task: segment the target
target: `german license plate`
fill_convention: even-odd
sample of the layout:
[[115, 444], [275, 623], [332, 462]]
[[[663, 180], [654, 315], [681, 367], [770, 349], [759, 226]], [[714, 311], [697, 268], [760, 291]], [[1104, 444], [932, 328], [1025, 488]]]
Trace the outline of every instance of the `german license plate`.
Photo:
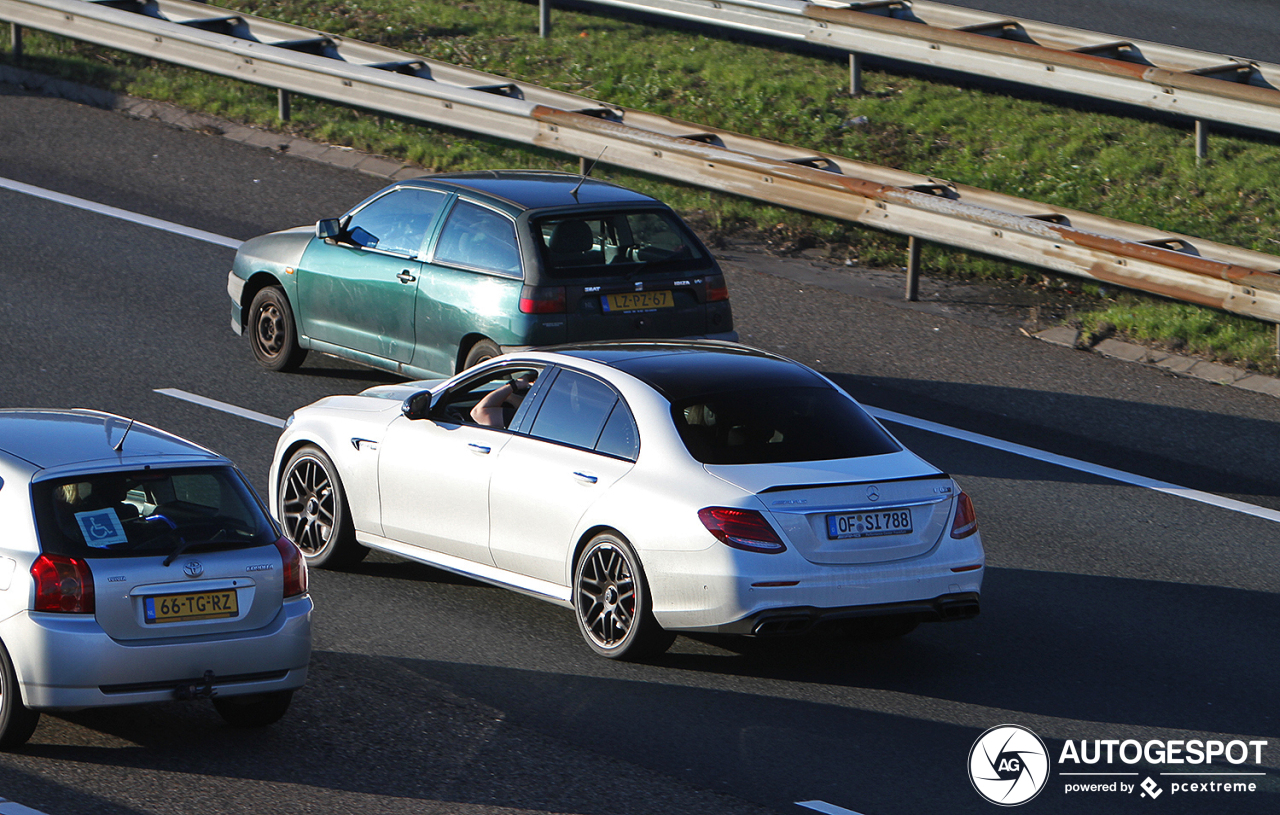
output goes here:
[[870, 512], [832, 514], [826, 516], [828, 539], [859, 538], [903, 534], [908, 534], [913, 531], [911, 513], [909, 509], [886, 509]]
[[673, 307], [674, 301], [671, 291], [651, 291], [647, 292], [633, 292], [603, 295], [603, 307], [606, 312], [622, 312]]
[[147, 624], [180, 622], [185, 621], [235, 617], [238, 613], [238, 603], [236, 590], [227, 590], [186, 594], [151, 596], [144, 598], [144, 615]]

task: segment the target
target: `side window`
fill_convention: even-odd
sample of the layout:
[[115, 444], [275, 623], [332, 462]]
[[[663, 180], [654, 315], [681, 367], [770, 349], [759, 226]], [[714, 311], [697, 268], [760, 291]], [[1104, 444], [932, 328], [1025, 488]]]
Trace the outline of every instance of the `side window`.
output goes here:
[[637, 458], [639, 450], [638, 429], [627, 405], [619, 398], [605, 425], [595, 448], [599, 452], [633, 461]]
[[593, 450], [618, 398], [611, 388], [596, 379], [574, 371], [562, 370], [544, 399], [530, 431], [531, 436]]
[[356, 213], [347, 225], [347, 231], [354, 243], [363, 247], [412, 256], [417, 255], [445, 201], [444, 193], [422, 189], [400, 188], [371, 202]]
[[514, 222], [502, 214], [465, 200], [459, 200], [453, 208], [444, 225], [434, 256], [434, 262], [463, 266], [518, 276], [520, 270], [519, 250]]
[[493, 371], [478, 379], [472, 380], [451, 391], [432, 411], [432, 418], [438, 421], [456, 424], [474, 424], [488, 427], [503, 428], [510, 427], [521, 406], [536, 384], [539, 372], [538, 367], [518, 366]]

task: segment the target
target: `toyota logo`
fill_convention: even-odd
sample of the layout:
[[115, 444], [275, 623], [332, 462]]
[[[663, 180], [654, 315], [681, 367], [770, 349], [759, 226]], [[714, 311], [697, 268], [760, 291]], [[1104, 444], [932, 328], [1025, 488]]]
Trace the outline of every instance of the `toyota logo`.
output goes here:
[[204, 571], [203, 565], [197, 560], [190, 560], [184, 564], [183, 569], [185, 575], [192, 578], [200, 577]]
[[880, 494], [877, 486], [872, 485], [868, 487], [866, 492], [867, 498], [871, 501], [878, 501]]

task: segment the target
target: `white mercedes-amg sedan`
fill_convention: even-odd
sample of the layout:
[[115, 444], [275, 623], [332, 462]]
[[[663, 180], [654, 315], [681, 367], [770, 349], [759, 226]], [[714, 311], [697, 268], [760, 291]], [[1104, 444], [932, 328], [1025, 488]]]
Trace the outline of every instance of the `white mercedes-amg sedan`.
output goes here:
[[679, 631], [767, 636], [835, 627], [870, 636], [902, 636], [921, 622], [968, 619], [977, 614], [985, 558], [972, 503], [952, 478], [909, 451], [829, 379], [798, 362], [729, 342], [590, 343], [504, 355], [447, 380], [374, 387], [360, 394], [328, 397], [294, 412], [278, 442], [270, 475], [272, 509], [313, 566], [351, 566], [373, 548], [571, 607], [588, 646], [606, 657], [635, 659], [663, 652]]

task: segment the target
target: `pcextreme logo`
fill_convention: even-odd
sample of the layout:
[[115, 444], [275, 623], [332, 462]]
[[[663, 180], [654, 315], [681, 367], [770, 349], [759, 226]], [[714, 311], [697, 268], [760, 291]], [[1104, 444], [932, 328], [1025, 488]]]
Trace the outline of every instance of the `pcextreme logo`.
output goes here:
[[[1172, 797], [1210, 793], [1215, 795], [1256, 792], [1266, 773], [1239, 766], [1251, 762], [1261, 768], [1266, 740], [1241, 740], [1183, 739], [1179, 740], [1084, 739], [1065, 741], [1057, 759], [1057, 773], [1064, 795], [1130, 795], [1153, 802], [1166, 792]], [[1032, 800], [1049, 784], [1052, 768], [1048, 750], [1038, 735], [1022, 725], [1006, 724], [987, 729], [974, 743], [969, 753], [968, 773], [975, 790], [985, 799], [1000, 806], [1016, 806]]]

